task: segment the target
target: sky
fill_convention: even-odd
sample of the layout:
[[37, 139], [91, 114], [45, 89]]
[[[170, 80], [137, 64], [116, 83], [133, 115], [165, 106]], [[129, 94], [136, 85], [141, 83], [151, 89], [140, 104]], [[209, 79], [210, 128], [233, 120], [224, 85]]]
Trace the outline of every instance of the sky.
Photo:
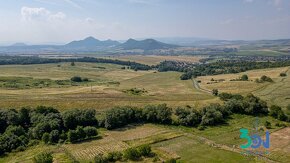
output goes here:
[[290, 0], [8, 0], [0, 0], [0, 45], [18, 42], [22, 42], [30, 44], [61, 44], [91, 36], [101, 40], [111, 39], [116, 40], [125, 40], [129, 38], [174, 37], [194, 37], [216, 39], [240, 40], [279, 39], [286, 38], [290, 38]]

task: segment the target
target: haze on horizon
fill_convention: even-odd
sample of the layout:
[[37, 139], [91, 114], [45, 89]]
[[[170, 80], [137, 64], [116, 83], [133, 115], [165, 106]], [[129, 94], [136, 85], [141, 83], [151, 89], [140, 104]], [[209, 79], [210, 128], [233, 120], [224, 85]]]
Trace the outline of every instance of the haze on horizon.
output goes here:
[[130, 38], [171, 37], [196, 37], [217, 39], [244, 40], [275, 39], [290, 38], [290, 0], [215, 0], [108, 0], [12, 0], [8, 1], [1, 1], [0, 20], [0, 45], [18, 42], [35, 44], [46, 43], [66, 43], [70, 41], [84, 38], [90, 36], [103, 40], [107, 39], [122, 40]]

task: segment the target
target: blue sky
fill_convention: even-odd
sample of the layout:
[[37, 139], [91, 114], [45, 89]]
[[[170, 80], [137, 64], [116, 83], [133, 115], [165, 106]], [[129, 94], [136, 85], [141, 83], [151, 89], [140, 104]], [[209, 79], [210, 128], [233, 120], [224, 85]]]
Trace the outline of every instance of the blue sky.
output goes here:
[[260, 39], [269, 39], [290, 38], [290, 0], [10, 0], [0, 2], [0, 44], [6, 44], [15, 42], [38, 43], [63, 43], [89, 36], [93, 36], [99, 39], [109, 39], [124, 40], [130, 38], [173, 37], [200, 37], [218, 39], [243, 39], [247, 40]]

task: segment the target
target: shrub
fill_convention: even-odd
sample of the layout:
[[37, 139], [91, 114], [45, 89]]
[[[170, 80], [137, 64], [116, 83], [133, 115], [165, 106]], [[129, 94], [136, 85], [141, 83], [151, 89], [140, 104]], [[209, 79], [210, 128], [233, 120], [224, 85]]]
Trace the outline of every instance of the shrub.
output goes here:
[[206, 127], [202, 125], [200, 125], [199, 127], [198, 125], [198, 130], [202, 131], [206, 129]]
[[133, 147], [131, 148], [129, 148], [124, 151], [123, 156], [125, 159], [132, 160], [138, 160], [141, 156], [141, 155], [137, 149]]
[[152, 151], [150, 145], [146, 144], [144, 145], [142, 145], [137, 148], [137, 149], [141, 156], [150, 156], [150, 155]]
[[213, 95], [216, 96], [219, 94], [218, 89], [213, 89], [212, 92]]
[[81, 81], [87, 82], [90, 80], [87, 78], [83, 78], [83, 80]]
[[241, 80], [244, 81], [248, 81], [248, 77], [245, 73], [243, 76], [242, 74]]
[[118, 161], [122, 159], [122, 153], [120, 152], [112, 152], [108, 153], [108, 155], [106, 156], [106, 160], [108, 160], [110, 162], [114, 162]]
[[88, 126], [83, 129], [85, 133], [87, 138], [90, 138], [98, 135], [97, 129], [94, 127]]
[[78, 76], [75, 76], [71, 78], [71, 81], [76, 82], [82, 82], [82, 78]]
[[173, 159], [170, 159], [164, 162], [167, 163], [176, 163], [177, 161], [178, 160], [171, 158]]
[[272, 128], [271, 127], [271, 123], [269, 121], [265, 121], [264, 126], [268, 129]]
[[48, 133], [44, 133], [42, 136], [42, 140], [46, 145], [48, 143], [50, 138], [50, 134]]
[[33, 158], [33, 162], [38, 163], [51, 163], [53, 162], [53, 158], [51, 153], [47, 152], [43, 152], [38, 154]]
[[283, 72], [284, 73], [280, 73], [280, 77], [284, 77], [288, 75], [287, 74]]
[[270, 77], [263, 75], [260, 79], [260, 81], [265, 82], [273, 82], [273, 81]]
[[278, 115], [281, 111], [282, 113], [282, 108], [276, 105], [272, 105], [270, 108], [270, 110], [269, 115], [277, 119], [278, 117]]
[[95, 156], [94, 159], [94, 163], [108, 163], [109, 162], [106, 157], [105, 157], [101, 154], [99, 154]]

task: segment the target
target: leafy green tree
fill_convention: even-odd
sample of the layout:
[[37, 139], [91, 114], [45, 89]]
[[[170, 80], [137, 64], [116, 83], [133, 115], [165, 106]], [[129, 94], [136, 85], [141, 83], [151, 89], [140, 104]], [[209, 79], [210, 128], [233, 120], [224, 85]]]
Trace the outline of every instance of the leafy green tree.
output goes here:
[[81, 140], [85, 139], [86, 138], [86, 134], [82, 126], [77, 126], [76, 130], [78, 139]]
[[282, 113], [282, 108], [276, 105], [272, 105], [270, 108], [270, 110], [269, 115], [277, 119], [278, 117], [278, 115], [281, 111]]
[[71, 66], [75, 66], [75, 62], [71, 62]]
[[87, 126], [88, 127], [84, 127], [84, 129], [83, 129], [87, 137], [90, 138], [98, 135], [97, 129], [95, 127]]
[[248, 77], [245, 73], [243, 76], [242, 74], [241, 80], [244, 81], [248, 81], [249, 78]]
[[19, 120], [21, 125], [25, 127], [28, 127], [30, 124], [30, 114], [29, 116], [30, 112], [30, 109], [26, 108], [25, 109], [24, 107], [20, 109], [19, 114]]
[[207, 106], [202, 109], [202, 118], [201, 125], [214, 125], [224, 122], [224, 118], [222, 112], [217, 109], [214, 105], [210, 105], [212, 106]]
[[178, 118], [178, 122], [180, 125], [187, 126], [197, 126], [201, 121], [201, 117], [200, 113], [196, 110], [192, 108], [186, 108], [178, 107], [175, 112], [175, 114]]
[[60, 136], [60, 134], [58, 130], [52, 130], [49, 135], [49, 141], [52, 143], [58, 143]]
[[74, 109], [66, 111], [62, 114], [63, 124], [64, 122], [64, 127], [68, 129], [74, 129], [78, 126], [94, 126], [98, 124], [97, 120], [95, 116], [96, 115], [96, 111], [93, 109], [80, 110], [78, 109]]
[[69, 142], [73, 143], [78, 141], [78, 133], [74, 130], [69, 130], [67, 135], [68, 139]]
[[158, 123], [166, 124], [170, 124], [172, 120], [171, 117], [172, 113], [172, 109], [168, 107], [167, 106], [166, 104], [162, 104], [160, 105], [155, 106], [153, 105], [148, 105], [143, 108], [145, 109], [142, 109], [142, 115], [145, 122]]

